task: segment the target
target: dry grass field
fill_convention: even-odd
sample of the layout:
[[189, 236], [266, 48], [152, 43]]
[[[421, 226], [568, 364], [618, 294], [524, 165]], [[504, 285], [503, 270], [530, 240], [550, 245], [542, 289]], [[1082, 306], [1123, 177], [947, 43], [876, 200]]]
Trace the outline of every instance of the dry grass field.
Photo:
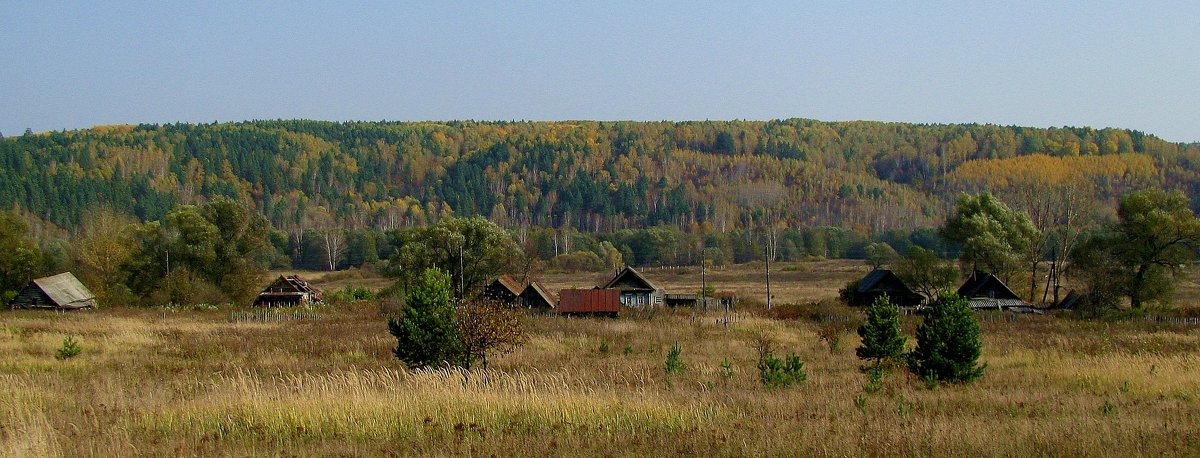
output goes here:
[[[395, 455], [454, 456], [704, 455], [709, 456], [1075, 456], [1200, 455], [1200, 328], [1145, 323], [1084, 321], [1064, 316], [981, 314], [987, 374], [972, 384], [927, 387], [898, 367], [887, 375], [880, 390], [868, 394], [853, 348], [859, 343], [850, 323], [838, 319], [859, 313], [847, 308], [800, 309], [784, 306], [800, 319], [777, 319], [781, 314], [748, 309], [729, 327], [718, 324], [718, 315], [679, 311], [613, 319], [527, 318], [530, 341], [513, 353], [493, 359], [490, 374], [405, 370], [390, 353], [395, 342], [373, 303], [322, 308], [303, 321], [231, 321], [233, 310], [179, 311], [117, 307], [67, 314], [27, 311], [0, 311], [0, 456], [354, 456]], [[859, 263], [803, 263], [778, 272], [777, 301], [796, 302], [832, 297], [844, 282], [864, 272]], [[808, 380], [790, 388], [765, 389], [757, 379], [755, 342], [763, 336], [804, 359]], [[710, 272], [717, 289], [752, 293], [758, 287], [751, 268]], [[667, 271], [647, 271], [649, 278], [669, 288], [699, 288], [698, 276]], [[553, 289], [602, 283], [605, 275], [563, 274], [542, 278]], [[678, 342], [686, 368], [668, 381], [663, 369], [667, 350]], [[54, 357], [65, 336], [74, 336], [84, 351], [61, 362]], [[325, 286], [379, 282], [333, 275]], [[904, 325], [910, 337], [919, 319], [908, 317]]]

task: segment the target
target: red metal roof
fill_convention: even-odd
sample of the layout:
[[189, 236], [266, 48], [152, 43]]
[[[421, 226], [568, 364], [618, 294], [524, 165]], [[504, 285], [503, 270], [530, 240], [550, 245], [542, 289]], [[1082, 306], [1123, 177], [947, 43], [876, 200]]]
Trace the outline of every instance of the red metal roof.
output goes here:
[[560, 291], [558, 313], [618, 313], [620, 309], [620, 291], [615, 289], [567, 289]]

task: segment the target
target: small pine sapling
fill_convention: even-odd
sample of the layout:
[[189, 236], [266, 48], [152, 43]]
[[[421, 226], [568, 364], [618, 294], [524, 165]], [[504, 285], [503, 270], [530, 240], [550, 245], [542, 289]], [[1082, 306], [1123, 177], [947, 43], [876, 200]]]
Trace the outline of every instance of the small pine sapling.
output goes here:
[[856, 349], [856, 354], [860, 359], [869, 360], [874, 360], [876, 368], [882, 366], [884, 361], [898, 359], [903, 355], [906, 339], [901, 333], [899, 308], [890, 302], [887, 296], [879, 296], [867, 309], [867, 321], [857, 329], [862, 341], [861, 346]]
[[666, 358], [664, 365], [664, 370], [668, 384], [671, 384], [671, 376], [683, 370], [685, 366], [681, 359], [681, 346], [676, 342], [671, 348]]
[[56, 350], [55, 358], [60, 361], [72, 358], [78, 355], [82, 352], [82, 348], [72, 336], [67, 336], [63, 341], [61, 347]]

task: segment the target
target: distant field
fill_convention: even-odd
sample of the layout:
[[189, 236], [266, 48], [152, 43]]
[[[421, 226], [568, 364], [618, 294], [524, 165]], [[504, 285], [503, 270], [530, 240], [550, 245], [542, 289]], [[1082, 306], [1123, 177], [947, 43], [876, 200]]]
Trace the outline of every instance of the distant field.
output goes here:
[[[771, 278], [772, 294], [776, 303], [804, 303], [836, 298], [840, 289], [848, 282], [862, 277], [871, 269], [862, 260], [828, 260], [822, 261], [788, 262], [772, 263]], [[762, 263], [712, 267], [706, 270], [705, 279], [718, 291], [732, 291], [740, 297], [759, 303], [766, 303], [765, 277]], [[335, 272], [313, 271], [272, 271], [270, 277], [298, 273], [320, 288], [338, 291], [348, 286], [365, 287], [376, 290], [387, 287], [393, 281], [366, 271], [351, 270]], [[643, 267], [638, 270], [651, 281], [672, 293], [696, 293], [701, 288], [701, 274], [698, 266], [684, 267]], [[605, 284], [615, 272], [547, 272], [532, 274], [531, 279], [539, 281], [553, 291], [569, 288], [588, 288]], [[1176, 289], [1171, 307], [1187, 309], [1200, 309], [1200, 269], [1194, 266], [1184, 270], [1185, 274], [1176, 280]], [[1022, 277], [1021, 282], [1009, 285], [1018, 291], [1028, 291], [1028, 277]], [[1069, 279], [1062, 291], [1063, 296], [1072, 288]], [[1039, 280], [1039, 288], [1044, 288], [1044, 277]]]
[[[794, 263], [773, 263], [771, 271], [771, 290], [776, 302], [807, 302], [836, 298], [839, 290], [849, 281], [865, 275], [870, 269], [862, 261], [841, 260]], [[719, 291], [732, 291], [740, 297], [765, 303], [765, 273], [762, 263], [710, 268], [705, 271], [705, 281]], [[670, 292], [695, 294], [701, 287], [700, 267], [671, 268], [646, 267], [638, 269], [648, 279]], [[553, 290], [574, 287], [588, 288], [606, 283], [613, 276], [613, 272], [597, 273], [551, 273], [539, 275], [537, 279]]]

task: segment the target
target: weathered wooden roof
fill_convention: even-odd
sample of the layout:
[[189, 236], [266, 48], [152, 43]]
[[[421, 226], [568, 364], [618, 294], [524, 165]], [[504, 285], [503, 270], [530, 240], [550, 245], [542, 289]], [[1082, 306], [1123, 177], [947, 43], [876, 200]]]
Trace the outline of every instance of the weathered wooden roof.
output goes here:
[[874, 269], [860, 280], [857, 285], [856, 290], [859, 293], [866, 293], [872, 291], [886, 291], [901, 292], [909, 294], [915, 294], [915, 292], [902, 281], [896, 274], [889, 270], [885, 269]]
[[1001, 309], [1028, 308], [1029, 304], [1020, 299], [1001, 299], [981, 297], [968, 299], [968, 305], [974, 309]]
[[287, 276], [281, 275], [261, 292], [259, 298], [272, 297], [282, 297], [286, 295], [301, 296], [304, 294], [310, 294], [314, 302], [323, 302], [320, 290], [314, 287], [297, 275], [291, 275]]
[[511, 277], [507, 275], [502, 275], [493, 282], [493, 286], [497, 284], [509, 292], [514, 296], [520, 295], [522, 291], [522, 287], [521, 284]]
[[89, 290], [69, 271], [55, 275], [36, 279], [31, 282], [42, 291], [58, 306], [64, 308], [78, 308], [94, 306], [95, 295]]
[[624, 290], [650, 290], [657, 291], [661, 289], [656, 285], [651, 282], [632, 267], [627, 266], [602, 288], [607, 289], [613, 288]]
[[1082, 294], [1074, 290], [1070, 290], [1066, 296], [1057, 304], [1055, 304], [1055, 308], [1068, 309], [1074, 309], [1085, 302], [1085, 296]]
[[981, 271], [975, 271], [964, 283], [957, 291], [958, 295], [969, 299], [974, 298], [1007, 299], [1013, 299], [1020, 300], [1022, 299], [997, 277], [993, 274]]
[[545, 301], [548, 306], [552, 308], [556, 307], [558, 300], [556, 296], [538, 282], [534, 281], [527, 285], [525, 289], [521, 292], [520, 297], [527, 298], [538, 297]]

